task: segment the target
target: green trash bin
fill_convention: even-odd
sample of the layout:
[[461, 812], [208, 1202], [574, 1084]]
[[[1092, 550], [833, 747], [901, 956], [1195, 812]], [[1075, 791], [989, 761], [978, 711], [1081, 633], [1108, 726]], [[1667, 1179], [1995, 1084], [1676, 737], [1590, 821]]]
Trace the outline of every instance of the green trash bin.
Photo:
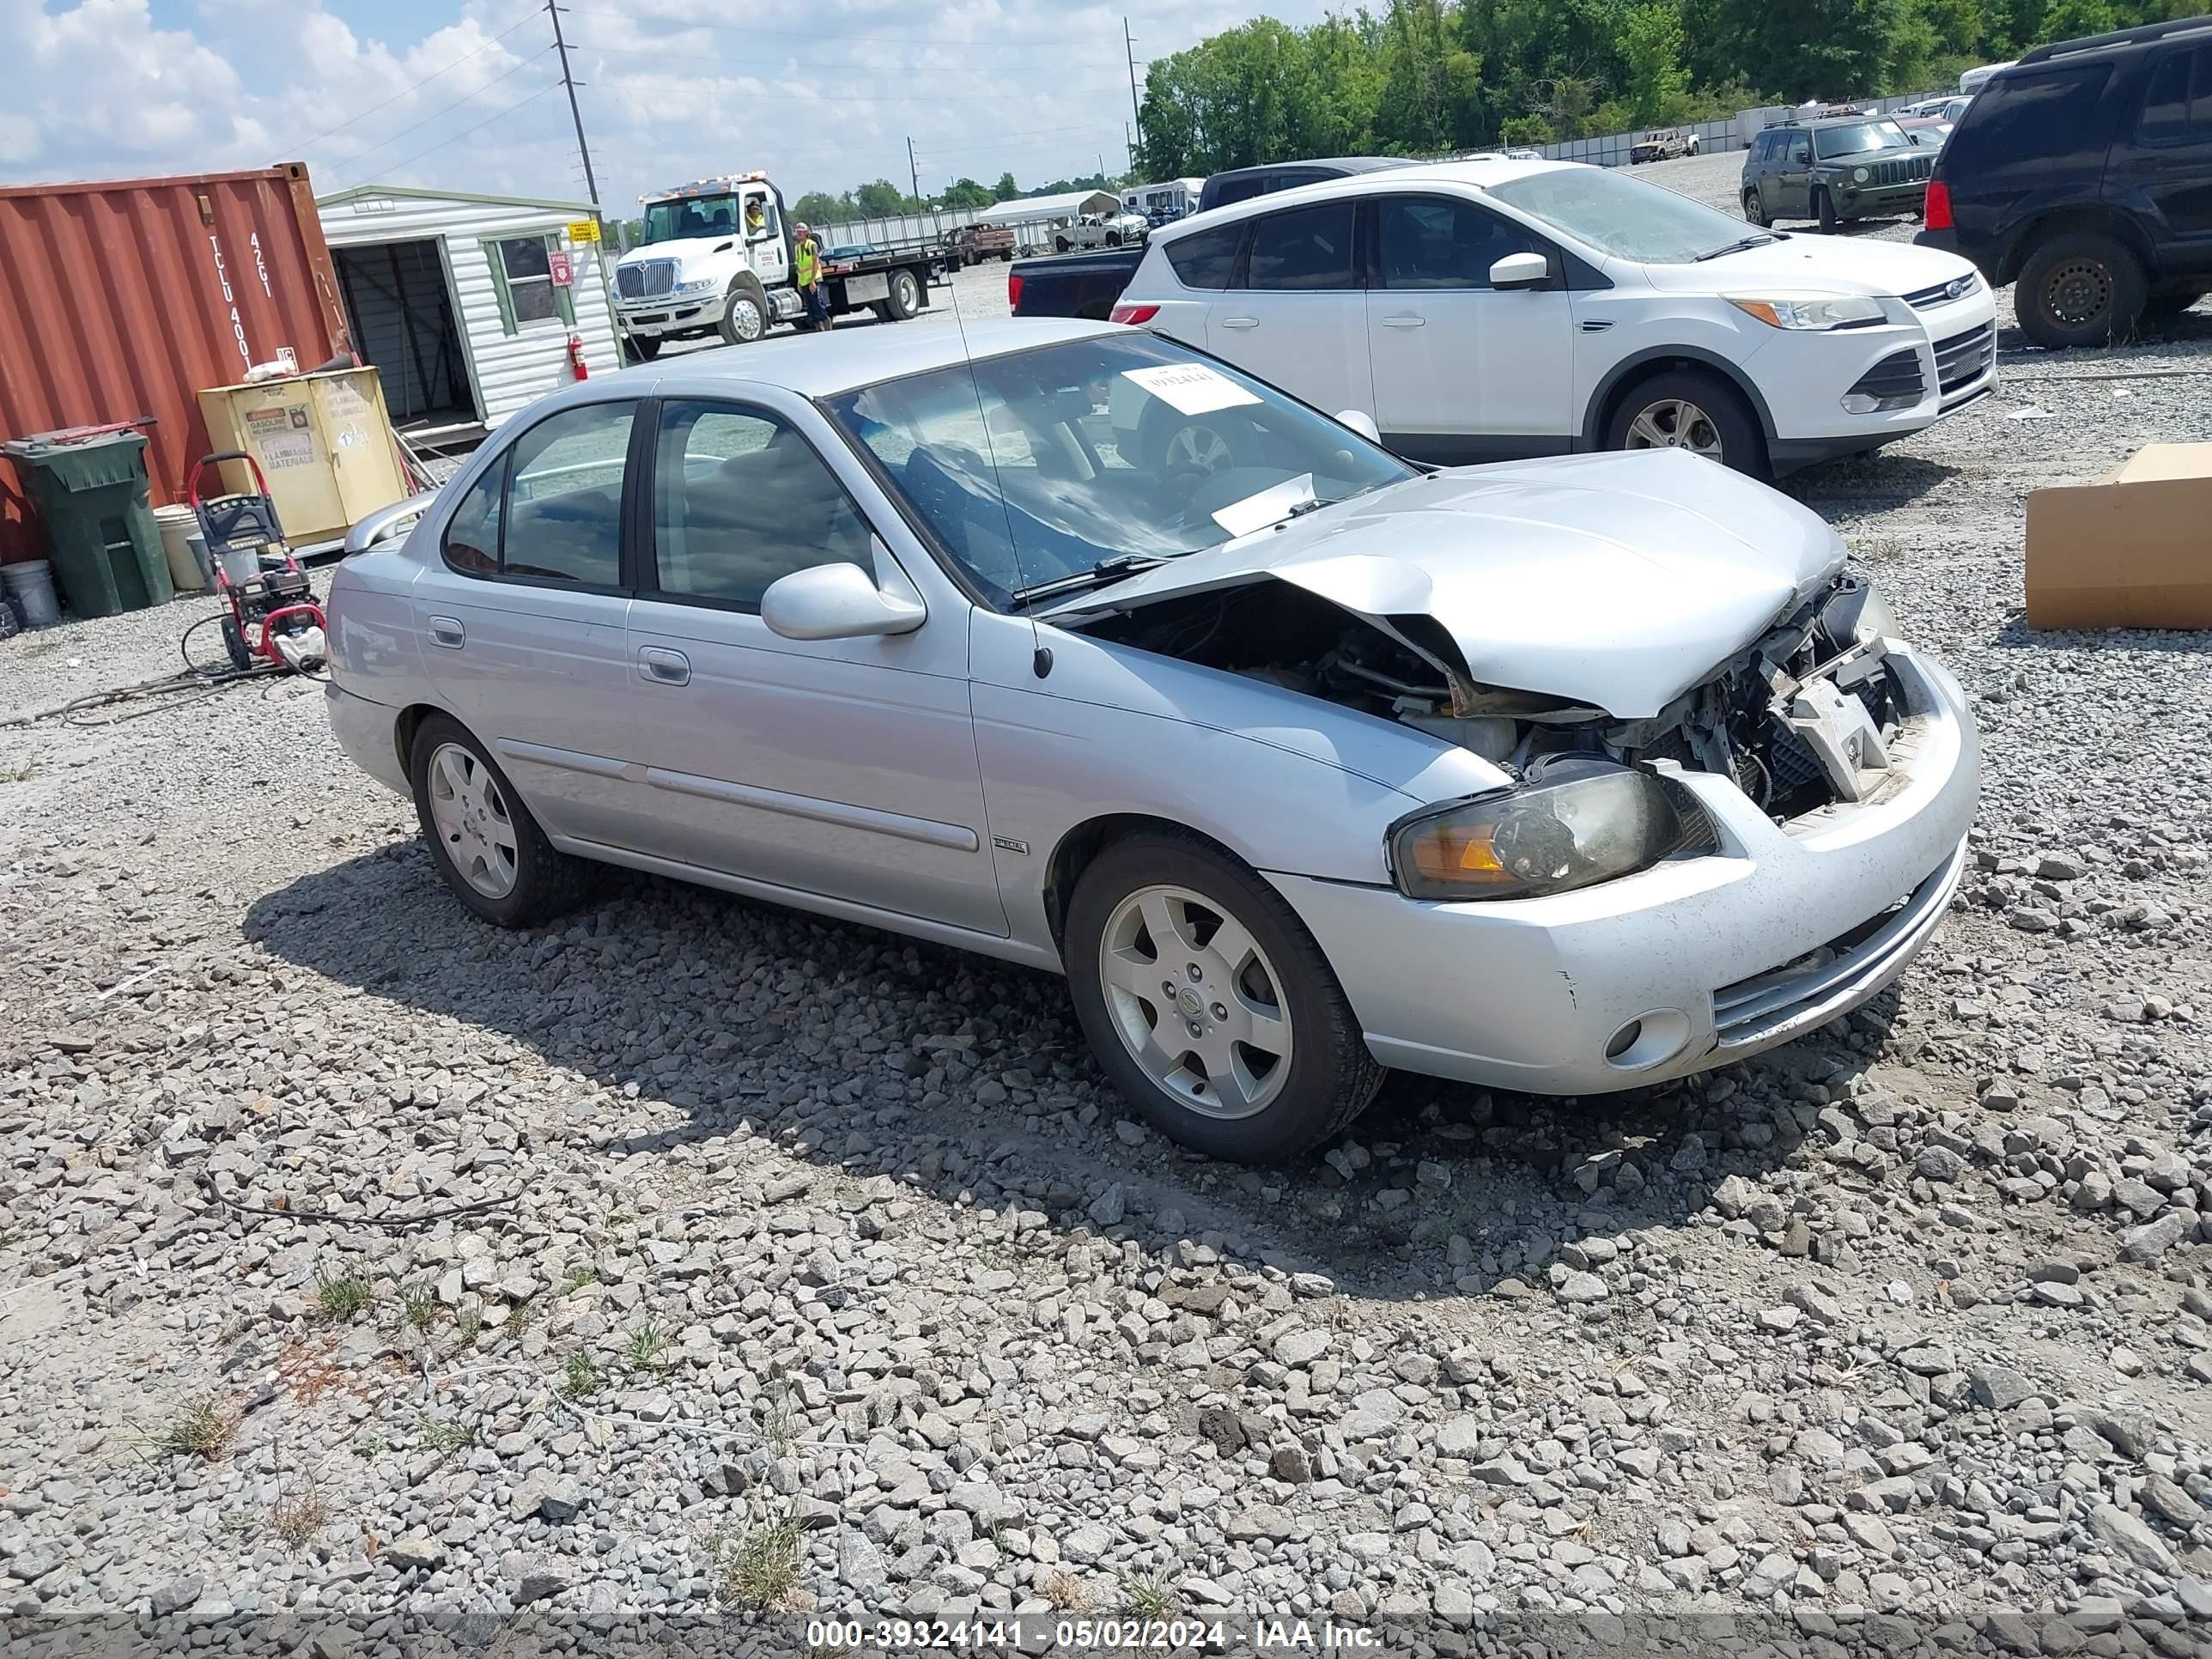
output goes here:
[[55, 578], [72, 611], [84, 619], [167, 604], [175, 597], [173, 585], [151, 508], [144, 458], [147, 439], [136, 432], [118, 432], [69, 442], [54, 433], [0, 444], [0, 453], [15, 462], [51, 541]]

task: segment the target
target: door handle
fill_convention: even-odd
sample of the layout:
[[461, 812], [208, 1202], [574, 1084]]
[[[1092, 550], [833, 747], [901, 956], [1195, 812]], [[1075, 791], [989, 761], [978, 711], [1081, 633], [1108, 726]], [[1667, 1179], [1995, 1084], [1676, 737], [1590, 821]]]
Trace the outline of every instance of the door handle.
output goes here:
[[661, 647], [646, 647], [640, 649], [638, 658], [641, 677], [653, 683], [673, 685], [687, 684], [690, 677], [690, 665], [687, 657], [682, 652]]
[[1260, 319], [1252, 317], [1236, 317], [1221, 319], [1221, 325], [1227, 329], [1247, 330], [1258, 326]]
[[434, 615], [426, 619], [430, 640], [434, 645], [451, 649], [460, 649], [465, 644], [465, 627], [459, 619], [450, 617]]
[[1412, 314], [1397, 314], [1380, 319], [1383, 326], [1397, 329], [1413, 329], [1425, 326], [1426, 319], [1422, 316]]

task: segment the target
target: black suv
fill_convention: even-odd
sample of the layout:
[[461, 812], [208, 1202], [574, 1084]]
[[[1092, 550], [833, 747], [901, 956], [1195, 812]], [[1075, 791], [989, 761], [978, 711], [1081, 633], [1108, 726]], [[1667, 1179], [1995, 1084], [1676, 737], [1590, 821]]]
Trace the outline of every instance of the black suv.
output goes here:
[[1893, 118], [1861, 115], [1814, 119], [1769, 127], [1759, 133], [1747, 151], [1741, 186], [1745, 217], [1762, 228], [1782, 219], [1815, 219], [1823, 232], [1833, 232], [1844, 220], [1918, 214], [1934, 165], [1934, 155], [1917, 145]]
[[2212, 288], [2212, 17], [2197, 17], [2038, 47], [1990, 80], [1976, 95], [1942, 151], [1918, 242], [1968, 257], [1994, 286], [2016, 282], [2015, 310], [2023, 331], [2038, 345], [2056, 349], [2124, 338], [2141, 319], [2160, 320], [2185, 309]]

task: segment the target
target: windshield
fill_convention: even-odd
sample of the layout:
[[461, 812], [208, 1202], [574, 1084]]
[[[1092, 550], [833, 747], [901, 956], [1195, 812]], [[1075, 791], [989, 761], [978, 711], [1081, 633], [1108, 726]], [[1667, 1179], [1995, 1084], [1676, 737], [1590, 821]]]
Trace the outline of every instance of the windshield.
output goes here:
[[1887, 119], [1817, 130], [1814, 134], [1816, 155], [1823, 159], [1845, 156], [1892, 148], [1908, 147], [1911, 142], [1894, 121]]
[[653, 203], [645, 210], [641, 246], [670, 240], [733, 234], [740, 222], [740, 205], [735, 193]]
[[1669, 190], [1607, 169], [1576, 165], [1534, 173], [1489, 186], [1490, 195], [1607, 256], [1650, 264], [1685, 263], [1746, 240], [1745, 222], [1704, 206]]
[[827, 401], [831, 416], [879, 462], [892, 488], [996, 605], [1018, 609], [1017, 594], [1100, 571], [1190, 555], [1310, 510], [1416, 476], [1412, 469], [1344, 427], [1231, 369], [1155, 337], [1132, 332], [1042, 347], [885, 382]]

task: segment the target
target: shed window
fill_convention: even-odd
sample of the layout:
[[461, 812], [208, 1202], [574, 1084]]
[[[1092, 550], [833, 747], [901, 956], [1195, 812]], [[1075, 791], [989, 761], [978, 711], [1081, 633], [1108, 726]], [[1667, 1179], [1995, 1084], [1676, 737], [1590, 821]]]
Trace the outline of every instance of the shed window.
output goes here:
[[484, 247], [500, 307], [503, 333], [515, 335], [522, 325], [557, 321], [572, 326], [575, 320], [570, 289], [554, 286], [550, 259], [557, 245], [554, 235], [542, 234], [486, 241]]

